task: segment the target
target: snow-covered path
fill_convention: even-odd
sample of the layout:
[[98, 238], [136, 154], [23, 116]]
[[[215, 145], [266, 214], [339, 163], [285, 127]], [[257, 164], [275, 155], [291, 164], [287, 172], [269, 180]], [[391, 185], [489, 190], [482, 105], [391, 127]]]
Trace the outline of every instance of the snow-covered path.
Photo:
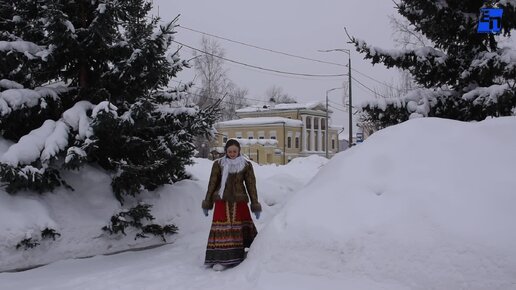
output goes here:
[[134, 252], [128, 252], [107, 256], [97, 256], [91, 258], [59, 261], [39, 268], [17, 273], [0, 273], [0, 289], [49, 290], [68, 290], [72, 289], [93, 290], [115, 289], [134, 290], [178, 289], [185, 290], [223, 290], [254, 289], [258, 290], [289, 289], [326, 289], [395, 289], [399, 290], [406, 289], [398, 284], [377, 283], [372, 279], [351, 274], [347, 277], [335, 277], [317, 274], [291, 272], [287, 269], [283, 272], [268, 271], [260, 268], [260, 265], [253, 265], [254, 261], [248, 259], [239, 266], [222, 272], [217, 272], [203, 266], [204, 252], [207, 232], [200, 232], [178, 238], [175, 243], [152, 249]]
[[219, 289], [232, 289], [227, 287], [233, 283], [235, 279], [229, 272], [220, 273], [204, 268], [203, 263], [206, 231], [180, 238], [174, 243], [157, 248], [134, 252], [128, 252], [107, 256], [98, 256], [85, 259], [60, 261], [32, 270], [16, 273], [6, 273], [0, 274], [0, 289], [118, 289]]
[[[172, 243], [159, 247], [140, 251], [128, 252], [105, 256], [98, 256], [82, 259], [71, 259], [55, 262], [38, 268], [16, 273], [0, 273], [0, 289], [133, 289], [239, 289], [243, 285], [249, 288], [256, 288], [251, 285], [257, 280], [242, 274], [239, 267], [221, 272], [216, 272], [204, 266], [204, 253], [212, 215], [205, 218], [200, 209], [200, 196], [196, 196], [194, 203], [186, 203], [176, 221], [180, 227], [180, 233], [175, 236]], [[280, 167], [272, 166], [256, 166], [255, 170], [258, 180], [258, 187], [260, 191], [260, 201], [265, 208], [260, 220], [255, 221], [259, 232], [284, 205], [286, 201], [300, 189], [317, 173], [319, 168], [325, 163], [326, 159], [314, 156], [310, 158], [299, 159], [287, 166]], [[204, 192], [212, 163], [204, 160], [197, 160], [197, 164], [189, 168], [189, 172], [198, 180], [185, 182], [177, 185], [176, 190], [181, 194], [193, 191], [195, 187], [200, 187]], [[154, 206], [157, 212], [168, 210], [158, 204]]]

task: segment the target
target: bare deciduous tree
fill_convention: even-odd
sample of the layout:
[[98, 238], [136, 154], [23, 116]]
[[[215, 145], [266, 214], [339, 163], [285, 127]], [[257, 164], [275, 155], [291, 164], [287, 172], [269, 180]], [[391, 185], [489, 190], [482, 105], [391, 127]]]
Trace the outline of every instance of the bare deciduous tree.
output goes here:
[[224, 98], [221, 109], [221, 120], [229, 120], [236, 117], [235, 110], [247, 105], [245, 98], [248, 90], [237, 87], [229, 78], [226, 70], [224, 66], [225, 62], [222, 58], [225, 57], [225, 49], [215, 40], [203, 36], [201, 40], [201, 50], [207, 53], [194, 52], [194, 67], [197, 72], [197, 77], [200, 81], [200, 88], [196, 93], [195, 103], [201, 107], [205, 107], [214, 103], [219, 99]]
[[297, 103], [296, 99], [288, 95], [287, 93], [283, 92], [283, 88], [279, 86], [275, 85], [273, 85], [266, 90], [265, 95], [267, 99], [268, 102], [277, 104], [282, 103]]
[[[199, 107], [204, 108], [215, 104], [218, 100], [223, 99], [219, 106], [220, 112], [220, 121], [235, 119], [237, 117], [235, 111], [247, 105], [245, 97], [247, 94], [247, 90], [238, 87], [229, 79], [227, 70], [224, 66], [225, 62], [222, 58], [225, 57], [225, 49], [215, 40], [203, 36], [201, 40], [200, 49], [204, 52], [194, 52], [193, 65], [197, 73], [196, 77], [199, 89], [195, 93], [193, 98], [195, 102]], [[213, 140], [209, 140], [205, 138], [197, 138], [194, 142], [198, 151], [198, 156], [204, 158], [208, 157], [209, 149], [214, 145]]]
[[227, 93], [229, 82], [227, 75], [227, 71], [224, 67], [224, 61], [221, 57], [225, 57], [225, 51], [218, 42], [207, 37], [203, 36], [201, 40], [201, 45], [200, 50], [204, 51], [205, 53], [194, 51], [194, 68], [197, 73], [197, 77], [200, 81], [200, 88], [196, 93], [197, 95], [196, 102], [201, 108], [212, 104], [218, 99], [222, 98], [223, 95]]
[[430, 44], [430, 40], [427, 39], [424, 35], [417, 31], [413, 25], [409, 21], [404, 18], [402, 19], [392, 15], [389, 16], [391, 26], [393, 30], [392, 36], [396, 46], [403, 48], [413, 48], [426, 46]]
[[223, 103], [223, 107], [221, 119], [224, 120], [232, 120], [237, 118], [236, 110], [240, 109], [249, 105], [245, 97], [248, 93], [248, 90], [244, 88], [240, 88], [235, 85], [232, 82], [229, 87], [229, 91], [225, 98]]
[[[427, 39], [424, 35], [417, 31], [415, 27], [406, 19], [397, 17], [394, 15], [389, 15], [391, 26], [393, 30], [392, 34], [394, 42], [396, 46], [405, 49], [410, 49], [427, 46], [431, 44], [431, 41]], [[399, 86], [398, 93], [402, 95], [415, 88], [416, 86], [411, 76], [408, 72], [404, 71], [400, 71], [400, 82]]]

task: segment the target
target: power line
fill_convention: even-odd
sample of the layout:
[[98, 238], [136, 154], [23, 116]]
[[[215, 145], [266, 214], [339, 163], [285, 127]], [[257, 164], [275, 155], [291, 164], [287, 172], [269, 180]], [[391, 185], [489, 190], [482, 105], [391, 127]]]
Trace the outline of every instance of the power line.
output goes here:
[[365, 74], [357, 70], [352, 68], [352, 70], [367, 78], [368, 78], [383, 85], [393, 89], [396, 90], [398, 90], [398, 88], [392, 86], [376, 79]]
[[[244, 105], [242, 104], [236, 103], [218, 98], [208, 96], [204, 96], [190, 91], [187, 92], [187, 94], [193, 95], [199, 97], [203, 97], [205, 98], [223, 102], [224, 103], [230, 104], [238, 106]], [[344, 106], [344, 109], [336, 107], [332, 105], [327, 105], [330, 107], [336, 110], [341, 112], [348, 113], [348, 112]], [[267, 103], [266, 101], [249, 98], [243, 97], [241, 98], [248, 100], [253, 100]], [[337, 105], [342, 106], [342, 105], [332, 102], [333, 103]], [[172, 81], [179, 83], [181, 82], [173, 80]], [[353, 108], [356, 108], [354, 105]]]
[[222, 59], [226, 61], [253, 68], [271, 72], [290, 75], [310, 77], [334, 77], [345, 76], [348, 74], [316, 74], [300, 73], [290, 72], [266, 68], [237, 61], [233, 60], [207, 52], [202, 50], [182, 43], [174, 40], [171, 41], [173, 42], [188, 48], [208, 55]]
[[[204, 96], [190, 91], [187, 91], [183, 93], [185, 93], [191, 95], [197, 96], [199, 97], [206, 98], [218, 101], [224, 102], [228, 104], [236, 105], [238, 106], [243, 104], [238, 104], [230, 101], [224, 100], [222, 99], [224, 98], [217, 98], [208, 96]], [[177, 83], [182, 84], [181, 82], [174, 80], [170, 80]]]
[[[333, 106], [334, 105], [329, 105], [329, 107], [336, 109], [343, 112], [348, 112], [348, 107], [341, 108]], [[353, 109], [357, 109], [357, 106], [352, 106]]]
[[178, 25], [177, 27], [194, 32], [216, 38], [231, 42], [250, 47], [257, 49], [274, 53], [287, 56], [310, 61], [327, 64], [339, 66], [344, 67], [348, 66], [347, 65], [331, 62], [315, 59], [296, 55], [271, 49], [258, 46], [240, 41], [234, 40], [228, 38], [215, 35], [210, 33], [204, 32], [191, 28], [182, 25]]
[[[243, 99], [250, 101], [255, 101], [263, 103], [268, 104], [268, 102], [263, 100], [256, 99], [247, 97], [240, 97]], [[340, 106], [341, 109], [347, 110], [347, 107], [341, 104], [329, 100], [329, 103], [331, 103], [337, 106]], [[206, 96], [199, 95], [199, 94], [188, 91], [188, 93], [199, 97], [206, 97]], [[179, 84], [183, 84], [182, 82], [175, 80], [170, 80], [172, 81]], [[202, 88], [198, 86], [193, 85], [191, 86], [198, 89], [202, 89]], [[236, 105], [241, 105], [239, 104], [233, 103], [228, 101], [222, 101], [225, 102]], [[211, 97], [207, 97], [208, 98], [216, 100], [218, 98]], [[236, 96], [230, 94], [226, 94], [229, 96], [236, 97]], [[222, 95], [221, 93], [217, 93], [217, 94]]]
[[[256, 99], [245, 97], [241, 97], [244, 99], [248, 100], [261, 102], [266, 104], [269, 102], [262, 100]], [[188, 93], [201, 97], [206, 97], [189, 91]], [[193, 85], [192, 87], [199, 89], [203, 89], [201, 87]], [[170, 80], [177, 83], [182, 84], [182, 82], [174, 80]], [[236, 97], [236, 96], [228, 94], [229, 96]], [[223, 94], [219, 93], [217, 94], [221, 95]], [[215, 99], [217, 98], [213, 98], [211, 99]], [[234, 104], [233, 102], [232, 104]], [[237, 105], [236, 103], [235, 105]]]
[[[343, 67], [347, 67], [347, 65], [338, 63], [325, 61], [306, 57], [271, 49], [240, 41], [235, 40], [220, 36], [210, 33], [191, 28], [178, 24], [177, 27], [197, 33], [220, 39], [253, 48], [278, 54], [292, 57], [300, 59], [312, 61], [327, 64], [339, 66]], [[352, 68], [352, 70], [365, 77], [378, 83], [395, 90], [399, 89], [384, 82], [378, 80], [356, 69]]]
[[264, 74], [278, 76], [284, 78], [294, 79], [299, 80], [320, 81], [335, 80], [339, 80], [342, 79], [337, 77], [333, 78], [323, 78], [325, 79], [318, 78], [314, 78], [302, 76], [297, 76], [281, 74], [276, 73], [272, 72], [264, 71], [257, 69], [252, 68], [243, 66], [241, 66], [231, 63], [228, 64], [233, 65], [234, 65], [244, 70], [248, 70], [259, 73]]
[[361, 85], [356, 85], [356, 86], [360, 91], [365, 93], [366, 95], [370, 95], [370, 90], [369, 90], [363, 86]]
[[220, 99], [222, 98], [218, 98], [207, 96], [203, 96], [199, 94], [188, 91], [187, 94], [193, 95], [199, 97], [205, 98], [217, 101], [220, 101], [227, 104], [231, 104], [237, 106], [243, 105], [244, 104], [240, 104], [225, 100]]
[[344, 105], [331, 101], [328, 102], [331, 103], [335, 105], [340, 106], [343, 108], [346, 108]]
[[367, 86], [362, 83], [358, 80], [356, 78], [352, 77], [352, 79], [368, 90], [374, 94], [380, 96], [384, 98], [388, 98], [384, 96], [373, 90]]
[[340, 109], [331, 105], [328, 106], [336, 110], [347, 113], [347, 111]]
[[[261, 47], [256, 45], [250, 44], [240, 41], [234, 40], [224, 37], [219, 36], [191, 28], [179, 24], [175, 26], [177, 27], [194, 32], [216, 38], [224, 40], [253, 48], [275, 53], [296, 58], [334, 65], [345, 67], [347, 67], [347, 65], [315, 59], [309, 58], [288, 53], [266, 48]], [[378, 83], [393, 89], [397, 90], [399, 89], [376, 79], [356, 69], [352, 68], [352, 70], [365, 77]], [[189, 48], [202, 52], [202, 51], [193, 48], [186, 45], [183, 45]], [[337, 76], [346, 76], [347, 74], [341, 75], [334, 75]], [[165, 22], [160, 19], [159, 22]], [[179, 42], [173, 41], [179, 44]], [[208, 54], [207, 52], [203, 52], [204, 53]], [[262, 69], [261, 67], [257, 69]], [[367, 86], [366, 88], [370, 90]], [[219, 57], [214, 55], [212, 56]], [[239, 64], [241, 63], [235, 62]]]

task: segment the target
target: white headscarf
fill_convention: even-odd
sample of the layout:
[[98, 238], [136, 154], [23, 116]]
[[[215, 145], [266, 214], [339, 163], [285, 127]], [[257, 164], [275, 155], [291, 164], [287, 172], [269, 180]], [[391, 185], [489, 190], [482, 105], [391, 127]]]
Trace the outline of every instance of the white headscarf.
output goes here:
[[220, 164], [221, 165], [223, 170], [220, 189], [218, 193], [222, 199], [223, 195], [229, 173], [237, 173], [243, 170], [245, 166], [247, 161], [244, 157], [240, 155], [234, 159], [231, 159], [226, 156], [225, 156], [219, 160]]

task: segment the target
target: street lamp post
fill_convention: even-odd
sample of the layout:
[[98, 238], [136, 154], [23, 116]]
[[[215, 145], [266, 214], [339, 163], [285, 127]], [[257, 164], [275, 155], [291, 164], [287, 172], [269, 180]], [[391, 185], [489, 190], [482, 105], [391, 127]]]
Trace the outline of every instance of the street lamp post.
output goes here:
[[329, 116], [328, 109], [328, 93], [335, 90], [339, 89], [343, 89], [343, 87], [335, 87], [337, 88], [333, 88], [326, 91], [326, 112], [325, 131], [325, 140], [326, 138], [325, 146], [325, 150], [327, 160], [329, 157], [329, 149], [328, 151], [329, 145], [329, 133], [328, 124], [329, 126], [328, 120]]
[[352, 81], [351, 70], [351, 63], [350, 52], [352, 52], [348, 49], [337, 48], [337, 49], [324, 50], [320, 50], [318, 51], [325, 52], [330, 52], [337, 51], [344, 52], [348, 54], [348, 74], [349, 94], [349, 109], [348, 107], [349, 113], [349, 147], [351, 147], [353, 143], [352, 122], [352, 84], [351, 79]]

